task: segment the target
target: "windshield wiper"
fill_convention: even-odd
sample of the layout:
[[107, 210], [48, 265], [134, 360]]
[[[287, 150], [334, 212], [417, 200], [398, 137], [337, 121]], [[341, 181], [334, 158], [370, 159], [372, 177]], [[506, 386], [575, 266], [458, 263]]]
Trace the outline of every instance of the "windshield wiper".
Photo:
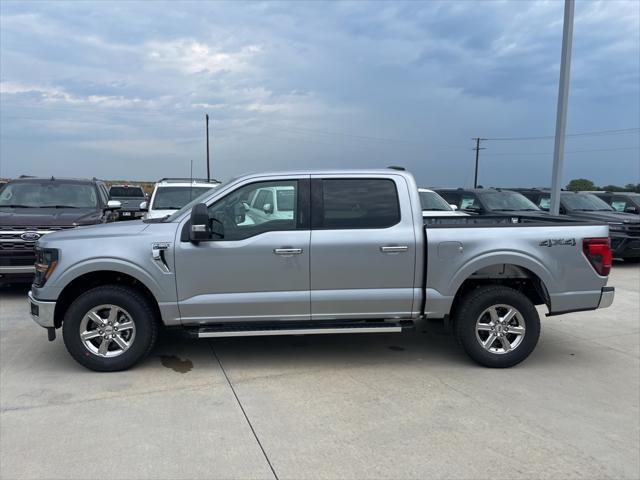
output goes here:
[[68, 205], [47, 205], [45, 206], [40, 207], [43, 208], [81, 208], [79, 207]]
[[14, 204], [9, 204], [7, 205], [0, 205], [0, 207], [9, 208], [38, 208], [33, 206], [28, 205]]
[[505, 208], [501, 209], [493, 209], [496, 211], [516, 211], [516, 209], [512, 209]]

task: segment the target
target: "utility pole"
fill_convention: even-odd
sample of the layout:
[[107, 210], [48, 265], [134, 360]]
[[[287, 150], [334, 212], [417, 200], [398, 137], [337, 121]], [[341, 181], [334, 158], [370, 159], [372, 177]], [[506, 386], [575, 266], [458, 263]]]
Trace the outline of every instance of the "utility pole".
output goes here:
[[477, 188], [478, 180], [479, 158], [479, 151], [486, 148], [482, 147], [480, 147], [480, 142], [487, 139], [477, 137], [471, 139], [476, 141], [476, 145], [474, 149], [476, 153], [475, 156], [475, 169], [474, 184], [474, 188]]
[[209, 145], [209, 118], [208, 114], [205, 115], [206, 119], [206, 150], [207, 172], [207, 180], [209, 183], [210, 179], [210, 166]]
[[561, 183], [563, 166], [566, 125], [567, 108], [568, 100], [572, 43], [574, 8], [574, 0], [565, 0], [564, 11], [563, 37], [562, 41], [561, 60], [555, 136], [551, 194], [550, 205], [550, 213], [558, 216], [560, 207]]

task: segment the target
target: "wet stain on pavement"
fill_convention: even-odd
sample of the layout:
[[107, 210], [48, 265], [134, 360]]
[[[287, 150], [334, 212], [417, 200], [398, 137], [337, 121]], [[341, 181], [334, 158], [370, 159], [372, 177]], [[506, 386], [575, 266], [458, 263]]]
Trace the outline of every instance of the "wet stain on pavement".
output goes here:
[[160, 357], [162, 365], [167, 368], [169, 368], [176, 372], [181, 373], [186, 373], [193, 369], [193, 362], [187, 359], [183, 360], [176, 356], [161, 355]]
[[405, 348], [397, 346], [389, 346], [390, 351], [391, 350], [398, 351], [404, 351], [405, 349]]

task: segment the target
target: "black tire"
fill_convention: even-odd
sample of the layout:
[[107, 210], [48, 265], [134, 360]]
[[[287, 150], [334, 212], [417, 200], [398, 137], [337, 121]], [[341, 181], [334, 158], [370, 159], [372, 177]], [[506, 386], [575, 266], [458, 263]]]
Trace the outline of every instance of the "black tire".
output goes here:
[[[64, 343], [68, 351], [75, 360], [86, 368], [96, 371], [118, 371], [130, 368], [149, 354], [155, 343], [157, 336], [158, 328], [153, 309], [148, 300], [142, 295], [133, 289], [117, 285], [105, 285], [88, 290], [77, 298], [70, 306], [65, 314], [62, 326]], [[135, 326], [135, 335], [129, 347], [118, 356], [110, 357], [101, 356], [91, 351], [83, 342], [80, 336], [80, 326], [85, 316], [94, 308], [106, 304], [114, 305], [125, 310], [130, 316]]]
[[624, 262], [633, 264], [640, 263], [640, 257], [626, 257], [628, 258], [623, 258]]
[[[483, 366], [495, 368], [505, 368], [513, 366], [525, 360], [531, 353], [537, 344], [540, 333], [540, 319], [534, 304], [523, 294], [516, 290], [508, 287], [496, 285], [478, 288], [468, 293], [460, 300], [454, 315], [454, 328], [455, 336], [465, 351], [474, 361]], [[476, 332], [476, 323], [485, 310], [498, 305], [507, 305], [515, 308], [519, 313], [524, 324], [525, 330], [521, 340], [513, 350], [501, 353], [493, 353], [482, 346]], [[497, 343], [491, 343], [503, 349], [502, 343], [498, 337]], [[513, 334], [507, 334], [508, 338], [514, 339], [518, 338]]]

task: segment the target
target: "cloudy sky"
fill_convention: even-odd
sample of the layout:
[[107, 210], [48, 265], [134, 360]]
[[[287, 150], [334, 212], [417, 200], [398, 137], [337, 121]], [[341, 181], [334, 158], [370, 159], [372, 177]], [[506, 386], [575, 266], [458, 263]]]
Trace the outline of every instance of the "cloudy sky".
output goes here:
[[[546, 137], [554, 133], [563, 10], [562, 1], [328, 2], [72, 2], [10, 2], [0, 2], [0, 176], [35, 175], [95, 176], [104, 178], [152, 180], [165, 176], [188, 176], [191, 159], [196, 175], [205, 175], [204, 113], [212, 117], [212, 171], [222, 180], [247, 171], [332, 167], [357, 168], [403, 165], [414, 172], [421, 185], [458, 186], [472, 183], [474, 156], [471, 137], [499, 138]], [[587, 177], [599, 184], [640, 182], [640, 1], [577, 1], [567, 133], [582, 134], [567, 138], [564, 178]], [[553, 138], [521, 140], [487, 140], [482, 146], [480, 183], [497, 186], [550, 184]]]

